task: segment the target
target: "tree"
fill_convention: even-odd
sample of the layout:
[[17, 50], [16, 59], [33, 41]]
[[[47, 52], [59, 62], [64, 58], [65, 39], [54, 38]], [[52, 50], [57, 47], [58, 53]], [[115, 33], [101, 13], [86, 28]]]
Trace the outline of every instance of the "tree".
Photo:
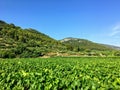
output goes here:
[[14, 52], [13, 52], [10, 50], [3, 50], [5, 51], [0, 51], [0, 58], [15, 58], [16, 57]]
[[26, 46], [20, 43], [19, 43], [17, 47], [15, 48], [15, 52], [16, 54], [20, 54], [24, 52], [27, 48]]
[[114, 51], [114, 56], [120, 56], [120, 51], [116, 51], [115, 53]]

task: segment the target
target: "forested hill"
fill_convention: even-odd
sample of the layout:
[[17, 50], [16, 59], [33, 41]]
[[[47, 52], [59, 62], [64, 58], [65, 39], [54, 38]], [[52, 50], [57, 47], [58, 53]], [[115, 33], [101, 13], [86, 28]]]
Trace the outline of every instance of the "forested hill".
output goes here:
[[111, 50], [114, 48], [108, 47], [106, 46], [101, 44], [95, 43], [91, 41], [84, 39], [82, 39], [69, 37], [67, 38], [65, 38], [59, 41], [67, 45], [71, 46], [71, 51], [73, 49], [81, 51], [88, 50], [92, 51], [93, 50], [105, 51], [106, 50]]
[[[81, 56], [82, 55], [86, 56], [87, 55], [99, 56], [103, 54], [107, 55], [110, 54], [114, 49], [110, 47], [106, 47], [106, 46], [95, 43], [92, 42], [87, 40], [81, 39], [72, 38], [68, 38], [58, 41], [50, 37], [49, 36], [30, 28], [31, 29], [22, 29], [22, 28], [11, 23], [12, 24], [9, 24], [5, 22], [0, 20], [0, 58], [13, 58], [17, 57], [24, 58], [33, 57], [50, 56], [69, 56], [74, 54], [75, 55]], [[117, 50], [117, 55], [120, 55], [120, 52], [119, 54]], [[110, 53], [108, 53], [109, 51]]]
[[3, 58], [12, 57], [37, 57], [42, 56], [47, 53], [50, 52], [55, 52], [61, 50], [65, 50], [66, 48], [66, 47], [56, 40], [48, 36], [33, 29], [22, 29], [21, 27], [17, 26], [16, 26], [13, 24], [7, 24], [6, 22], [2, 21], [0, 21], [0, 57], [5, 57]]

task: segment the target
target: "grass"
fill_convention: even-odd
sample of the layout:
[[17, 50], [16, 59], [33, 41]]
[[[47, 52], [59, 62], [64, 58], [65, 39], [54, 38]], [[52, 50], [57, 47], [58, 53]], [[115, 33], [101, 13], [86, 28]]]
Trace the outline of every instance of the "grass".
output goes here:
[[17, 59], [1, 59], [0, 62], [0, 90], [69, 90], [67, 89], [72, 90], [120, 90], [120, 58], [118, 57], [93, 57], [65, 57], [58, 57], [54, 58], [30, 58], [24, 59], [26, 58], [21, 59], [15, 58]]

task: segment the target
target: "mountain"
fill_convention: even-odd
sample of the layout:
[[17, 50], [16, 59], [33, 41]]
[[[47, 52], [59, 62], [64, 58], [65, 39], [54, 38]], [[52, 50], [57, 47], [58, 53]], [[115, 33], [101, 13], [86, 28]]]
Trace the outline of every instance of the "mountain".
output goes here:
[[50, 37], [49, 36], [37, 31], [38, 30], [30, 29], [23, 29], [20, 27], [16, 26], [13, 24], [9, 24], [3, 21], [0, 21], [0, 57], [8, 58], [9, 57], [37, 57], [42, 56], [49, 52], [54, 52], [62, 50], [64, 50], [62, 51], [66, 50], [66, 46], [63, 45], [58, 41]]
[[0, 20], [0, 58], [29, 58], [33, 57], [50, 56], [69, 56], [73, 55], [82, 56], [101, 56], [105, 55], [106, 56], [110, 55], [114, 55], [113, 52], [115, 52], [115, 55], [119, 56], [120, 54], [117, 50], [117, 53], [115, 49], [116, 48], [118, 47], [109, 46], [111, 45], [106, 45], [95, 43], [91, 41], [83, 39], [69, 37], [61, 40], [56, 40], [47, 35], [37, 31], [37, 30], [29, 28], [30, 29], [22, 29], [22, 28], [11, 23], [9, 24], [4, 21]]
[[110, 45], [104, 44], [100, 44], [110, 48], [117, 50], [120, 50], [120, 47], [118, 46]]
[[67, 38], [63, 38], [65, 39], [60, 40], [60, 42], [67, 45], [72, 46], [71, 49], [72, 50], [73, 49], [77, 49], [78, 50], [79, 48], [80, 51], [87, 50], [93, 51], [94, 50], [104, 51], [107, 50], [113, 50], [113, 48], [100, 44], [96, 43], [93, 42], [85, 39], [82, 39], [69, 37]]
[[79, 56], [98, 56], [102, 57], [111, 56], [109, 57], [113, 56], [111, 57], [116, 56], [120, 56], [120, 47], [109, 45], [96, 43], [85, 39], [76, 38], [68, 37], [69, 38], [65, 38], [59, 41], [64, 44], [65, 44], [70, 51], [76, 52], [78, 53], [74, 53], [75, 57], [76, 55]]

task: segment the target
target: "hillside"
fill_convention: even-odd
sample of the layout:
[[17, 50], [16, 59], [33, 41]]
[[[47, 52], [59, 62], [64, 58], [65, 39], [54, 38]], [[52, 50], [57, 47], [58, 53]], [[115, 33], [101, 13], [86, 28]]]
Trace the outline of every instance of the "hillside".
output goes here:
[[110, 48], [117, 50], [120, 50], [120, 47], [118, 46], [110, 45], [104, 44], [100, 44]]
[[110, 47], [108, 47], [104, 45], [96, 43], [93, 42], [85, 39], [82, 39], [69, 37], [67, 38], [63, 38], [65, 39], [60, 40], [61, 43], [71, 46], [71, 50], [74, 49], [81, 51], [86, 50], [96, 50], [103, 51], [108, 50], [112, 50], [112, 48]]
[[3, 58], [12, 57], [37, 57], [42, 56], [47, 53], [50, 52], [54, 52], [62, 50], [65, 50], [66, 48], [66, 47], [56, 40], [48, 36], [33, 29], [23, 29], [20, 27], [16, 26], [13, 24], [7, 24], [6, 22], [2, 21], [0, 21], [0, 57], [5, 57]]
[[9, 24], [5, 22], [0, 20], [0, 58], [16, 58], [14, 57], [21, 58], [39, 57], [44, 56], [69, 56], [73, 55], [82, 56], [101, 56], [106, 55], [104, 56], [110, 55], [114, 55], [114, 53], [118, 56], [120, 55], [119, 51], [117, 51], [112, 47], [111, 47], [108, 45], [104, 45], [96, 43], [93, 42], [88, 40], [75, 38], [67, 38], [58, 41], [50, 37], [49, 36], [30, 28], [28, 29], [22, 29], [22, 28], [11, 23], [12, 24]]
[[115, 45], [113, 49], [113, 46], [110, 45], [100, 44], [90, 41], [89, 40], [76, 38], [69, 37], [67, 38], [63, 38], [65, 39], [60, 40], [60, 42], [66, 45], [69, 50], [76, 52], [77, 52], [76, 55], [79, 56], [103, 56], [101, 57], [106, 56], [120, 56], [120, 52], [117, 46], [116, 48]]

